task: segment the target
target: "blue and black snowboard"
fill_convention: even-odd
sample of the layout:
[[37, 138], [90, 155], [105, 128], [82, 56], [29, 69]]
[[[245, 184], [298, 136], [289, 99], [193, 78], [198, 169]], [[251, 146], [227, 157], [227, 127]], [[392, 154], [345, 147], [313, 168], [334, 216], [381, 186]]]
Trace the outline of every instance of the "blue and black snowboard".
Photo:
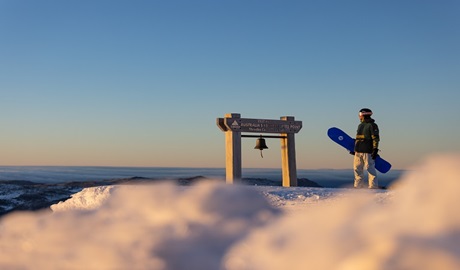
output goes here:
[[[338, 128], [334, 127], [333, 127], [328, 130], [327, 134], [332, 140], [346, 149], [350, 152], [353, 152], [354, 150], [355, 139], [354, 139]], [[391, 168], [391, 164], [379, 156], [375, 159], [375, 167], [379, 172], [384, 173], [388, 172]]]

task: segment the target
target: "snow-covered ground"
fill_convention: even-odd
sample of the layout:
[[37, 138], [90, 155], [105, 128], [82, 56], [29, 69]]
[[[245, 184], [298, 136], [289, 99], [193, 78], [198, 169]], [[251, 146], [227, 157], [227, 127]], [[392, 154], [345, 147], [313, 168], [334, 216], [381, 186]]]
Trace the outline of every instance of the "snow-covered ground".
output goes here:
[[149, 185], [104, 186], [84, 189], [66, 201], [51, 206], [53, 212], [12, 213], [0, 219], [0, 269], [460, 269], [460, 215], [457, 208], [460, 203], [460, 155], [438, 155], [413, 168], [388, 190], [356, 190], [348, 189], [263, 187], [228, 185], [208, 180], [193, 186], [180, 186], [164, 183]]

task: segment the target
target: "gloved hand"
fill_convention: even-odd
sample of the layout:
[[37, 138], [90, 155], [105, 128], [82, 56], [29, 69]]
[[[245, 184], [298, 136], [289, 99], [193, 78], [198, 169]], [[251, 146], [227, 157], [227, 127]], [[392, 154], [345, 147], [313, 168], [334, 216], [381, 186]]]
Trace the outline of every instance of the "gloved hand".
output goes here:
[[349, 153], [354, 156], [355, 154], [355, 152], [354, 151], [350, 151]]
[[379, 150], [376, 148], [374, 148], [371, 154], [371, 158], [374, 160], [379, 156], [378, 153]]

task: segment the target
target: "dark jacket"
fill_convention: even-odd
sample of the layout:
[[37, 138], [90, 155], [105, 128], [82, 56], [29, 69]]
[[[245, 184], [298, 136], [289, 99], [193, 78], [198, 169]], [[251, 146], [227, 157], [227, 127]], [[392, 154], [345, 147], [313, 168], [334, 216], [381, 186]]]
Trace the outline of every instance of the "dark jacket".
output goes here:
[[364, 118], [358, 127], [357, 132], [355, 143], [355, 149], [354, 147], [355, 152], [366, 153], [372, 153], [373, 149], [377, 149], [380, 140], [378, 127], [374, 119], [368, 118]]

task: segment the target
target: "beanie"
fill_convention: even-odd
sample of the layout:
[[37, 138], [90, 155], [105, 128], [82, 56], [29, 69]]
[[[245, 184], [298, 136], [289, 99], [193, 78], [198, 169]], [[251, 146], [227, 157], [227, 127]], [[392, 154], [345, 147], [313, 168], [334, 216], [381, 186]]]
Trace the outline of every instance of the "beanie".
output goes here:
[[360, 110], [359, 113], [360, 116], [371, 116], [373, 114], [371, 110], [367, 108], [364, 108]]

